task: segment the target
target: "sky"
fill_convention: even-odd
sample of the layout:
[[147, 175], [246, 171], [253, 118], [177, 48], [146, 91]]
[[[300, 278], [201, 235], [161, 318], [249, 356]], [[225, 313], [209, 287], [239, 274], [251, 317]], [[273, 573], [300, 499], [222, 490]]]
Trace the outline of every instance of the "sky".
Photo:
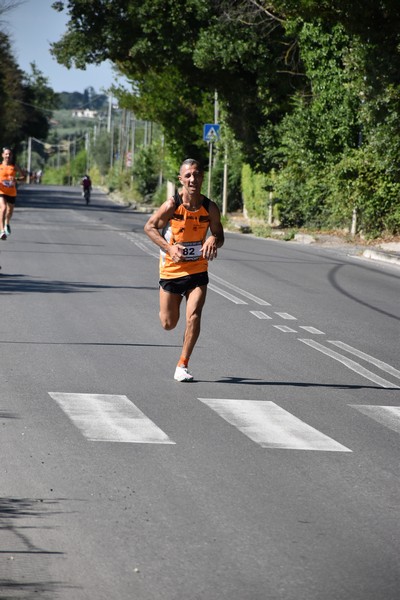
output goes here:
[[9, 9], [0, 16], [0, 28], [9, 35], [16, 62], [23, 71], [31, 73], [30, 63], [35, 62], [37, 67], [48, 80], [48, 85], [56, 92], [82, 92], [89, 86], [93, 87], [96, 92], [102, 92], [115, 83], [126, 83], [124, 80], [115, 75], [110, 62], [106, 62], [97, 67], [89, 65], [86, 70], [70, 69], [58, 64], [50, 53], [50, 43], [59, 40], [65, 31], [68, 17], [65, 12], [59, 13], [52, 8], [53, 0], [15, 0], [21, 3], [15, 8]]

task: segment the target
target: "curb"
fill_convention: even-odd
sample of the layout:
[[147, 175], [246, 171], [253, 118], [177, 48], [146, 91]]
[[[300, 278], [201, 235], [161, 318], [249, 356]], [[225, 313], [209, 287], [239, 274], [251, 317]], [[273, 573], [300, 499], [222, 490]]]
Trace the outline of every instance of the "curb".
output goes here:
[[393, 264], [400, 265], [400, 255], [396, 254], [388, 253], [383, 251], [379, 251], [367, 249], [368, 250], [364, 250], [363, 255], [366, 258], [373, 260], [387, 262]]

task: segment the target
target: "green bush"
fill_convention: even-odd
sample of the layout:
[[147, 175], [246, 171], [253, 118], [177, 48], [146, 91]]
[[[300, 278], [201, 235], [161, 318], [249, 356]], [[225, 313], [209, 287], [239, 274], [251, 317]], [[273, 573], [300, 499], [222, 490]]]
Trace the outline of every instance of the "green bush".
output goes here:
[[133, 174], [135, 185], [142, 198], [146, 202], [151, 202], [152, 197], [156, 190], [159, 183], [161, 170], [163, 166], [161, 148], [159, 143], [156, 143], [149, 146], [143, 147], [135, 154], [135, 160], [133, 170]]
[[[229, 144], [227, 158], [227, 212], [233, 212], [237, 211], [243, 207], [241, 182], [242, 166], [242, 155], [237, 145], [232, 140]], [[212, 171], [212, 199], [216, 202], [220, 209], [222, 209], [223, 197], [224, 164], [225, 160], [225, 154], [224, 149], [221, 145], [221, 149], [217, 152], [216, 157], [215, 164]]]
[[254, 172], [248, 164], [244, 164], [242, 168], [241, 182], [244, 208], [249, 217], [265, 219], [268, 213], [268, 209], [269, 193], [266, 188], [268, 184], [268, 180], [265, 174]]
[[167, 183], [165, 182], [160, 186], [158, 187], [152, 196], [152, 203], [156, 206], [160, 206], [166, 201], [167, 197]]

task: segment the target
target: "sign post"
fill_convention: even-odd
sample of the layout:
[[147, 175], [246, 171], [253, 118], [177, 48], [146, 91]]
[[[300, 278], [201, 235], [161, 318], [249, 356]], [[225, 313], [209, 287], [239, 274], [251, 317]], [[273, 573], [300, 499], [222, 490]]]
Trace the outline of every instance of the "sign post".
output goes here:
[[209, 164], [208, 187], [208, 198], [211, 194], [211, 179], [212, 163], [213, 143], [219, 141], [220, 137], [220, 125], [216, 123], [212, 124], [204, 124], [203, 129], [203, 140], [209, 143]]

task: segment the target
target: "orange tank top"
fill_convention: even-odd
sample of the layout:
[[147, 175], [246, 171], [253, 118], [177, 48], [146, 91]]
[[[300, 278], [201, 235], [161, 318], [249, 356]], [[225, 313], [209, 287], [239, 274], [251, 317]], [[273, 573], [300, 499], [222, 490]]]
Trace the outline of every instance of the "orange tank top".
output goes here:
[[15, 181], [16, 170], [13, 165], [8, 165], [0, 164], [0, 193], [5, 195], [15, 197], [17, 193], [16, 186], [16, 179]]
[[170, 279], [203, 272], [208, 271], [208, 260], [204, 259], [201, 253], [201, 249], [206, 237], [210, 221], [209, 216], [209, 208], [210, 200], [204, 196], [202, 205], [197, 211], [189, 211], [183, 206], [181, 197], [178, 192], [175, 195], [175, 210], [174, 214], [162, 232], [164, 239], [171, 245], [178, 243], [185, 246], [184, 255], [184, 260], [178, 263], [173, 262], [168, 253], [160, 250], [160, 279]]

